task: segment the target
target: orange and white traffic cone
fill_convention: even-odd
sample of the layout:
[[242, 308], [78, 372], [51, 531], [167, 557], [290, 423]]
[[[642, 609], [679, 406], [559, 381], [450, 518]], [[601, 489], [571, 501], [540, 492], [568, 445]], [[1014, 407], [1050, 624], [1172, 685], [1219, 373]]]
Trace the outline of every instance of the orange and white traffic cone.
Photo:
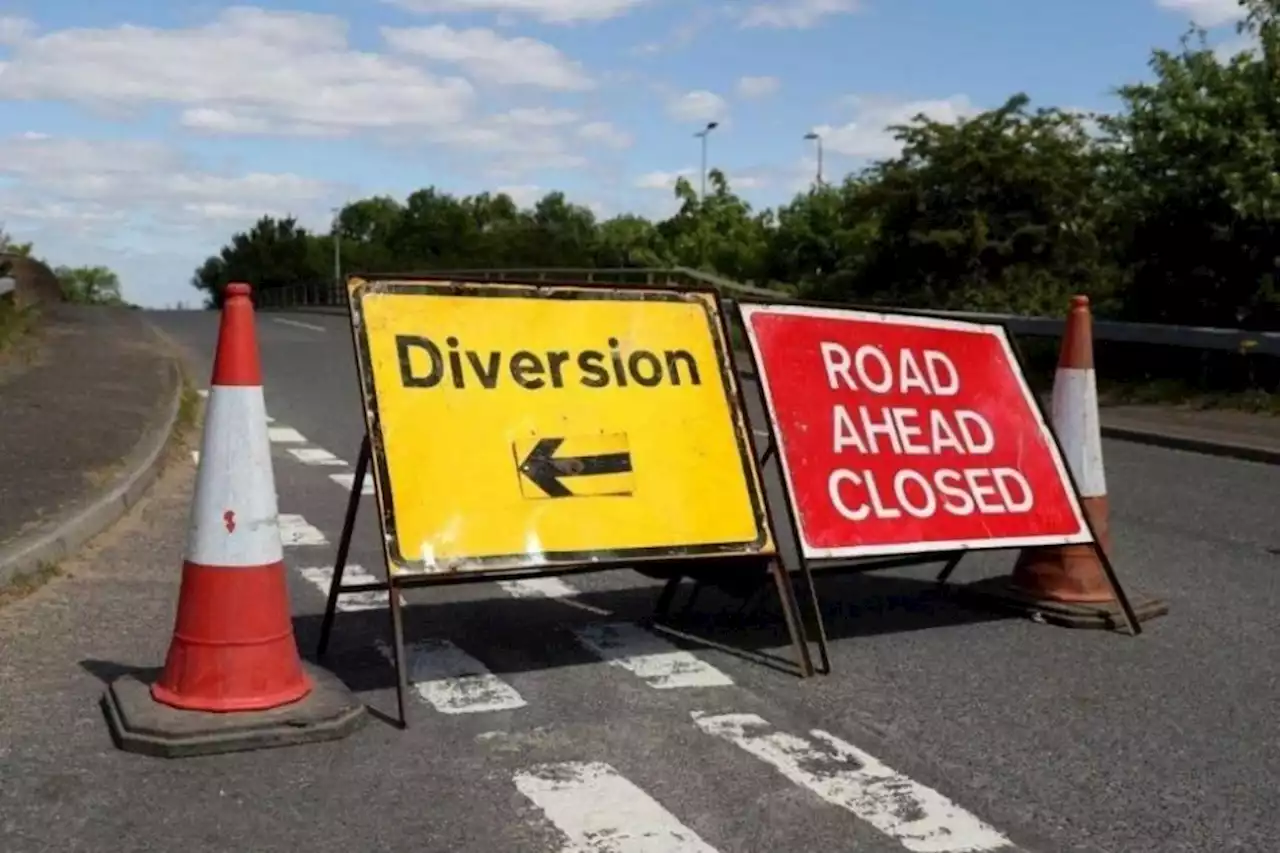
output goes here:
[[150, 690], [155, 700], [176, 708], [214, 712], [265, 710], [298, 701], [310, 692], [313, 684], [304, 671], [293, 633], [256, 334], [249, 286], [231, 283], [227, 288], [206, 410], [202, 444], [175, 625], [163, 673]]
[[301, 660], [293, 632], [252, 303], [248, 284], [227, 285], [205, 420], [176, 617], [164, 668], [153, 684], [137, 673], [123, 674], [110, 684], [101, 701], [113, 739], [122, 750], [166, 757], [215, 754], [339, 739], [357, 730], [366, 721], [365, 706], [335, 674]]
[[[1103, 458], [1093, 350], [1092, 321], [1088, 298], [1080, 294], [1072, 298], [1053, 386], [1050, 420], [1063, 451], [1064, 458], [1077, 484], [1083, 508], [1098, 538], [1099, 545], [1110, 557], [1109, 507]], [[1115, 597], [1094, 547], [1089, 544], [1024, 549], [1016, 562], [1011, 583], [1015, 589], [1035, 597], [1053, 601], [1092, 604], [1111, 602]]]
[[[1111, 551], [1110, 519], [1094, 361], [1092, 322], [1088, 296], [1078, 295], [1072, 298], [1054, 380], [1049, 418], [1079, 491], [1082, 507], [1096, 535], [1099, 547], [1110, 559]], [[1091, 543], [1059, 546], [1039, 546], [1021, 550], [1010, 578], [972, 584], [972, 591], [1000, 599], [1002, 603], [1030, 613], [1039, 620], [1072, 627], [1111, 627], [1122, 622], [1121, 606], [1097, 551]], [[1166, 603], [1149, 599], [1141, 603], [1130, 601], [1139, 622], [1168, 612]]]

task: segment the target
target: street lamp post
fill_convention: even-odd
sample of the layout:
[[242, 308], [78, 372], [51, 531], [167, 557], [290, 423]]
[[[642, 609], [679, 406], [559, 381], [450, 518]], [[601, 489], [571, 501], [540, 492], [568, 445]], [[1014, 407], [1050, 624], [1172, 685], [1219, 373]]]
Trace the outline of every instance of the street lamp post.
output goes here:
[[823, 184], [823, 143], [821, 135], [815, 131], [811, 131], [804, 136], [804, 139], [816, 142], [817, 160], [816, 185], [820, 188]]
[[718, 122], [713, 121], [707, 123], [706, 127], [702, 130], [696, 133], [695, 136], [701, 138], [701, 192], [700, 197], [705, 200], [706, 192], [707, 168], [707, 138], [711, 131], [718, 127]]

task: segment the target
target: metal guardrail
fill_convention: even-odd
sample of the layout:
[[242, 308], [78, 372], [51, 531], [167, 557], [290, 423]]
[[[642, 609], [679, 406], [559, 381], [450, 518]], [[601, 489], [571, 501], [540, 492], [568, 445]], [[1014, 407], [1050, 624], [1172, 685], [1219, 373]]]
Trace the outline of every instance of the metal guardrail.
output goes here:
[[[605, 269], [571, 268], [454, 269], [422, 271], [424, 275], [440, 276], [445, 275], [475, 280], [543, 281], [561, 283], [640, 283], [659, 286], [666, 283], [698, 283], [716, 287], [724, 296], [748, 298], [769, 302], [793, 301], [796, 296], [785, 291], [747, 285], [706, 272], [682, 267]], [[1094, 319], [1093, 329], [1095, 341], [1118, 342], [1280, 357], [1280, 332], [1257, 332], [1234, 329], [1125, 322]], [[1034, 337], [1062, 337], [1066, 317], [1039, 317], [983, 312], [943, 311], [937, 313], [959, 319], [1004, 324], [1013, 334]], [[260, 294], [259, 302], [265, 307], [345, 305], [345, 295], [341, 289], [329, 284], [270, 289]]]

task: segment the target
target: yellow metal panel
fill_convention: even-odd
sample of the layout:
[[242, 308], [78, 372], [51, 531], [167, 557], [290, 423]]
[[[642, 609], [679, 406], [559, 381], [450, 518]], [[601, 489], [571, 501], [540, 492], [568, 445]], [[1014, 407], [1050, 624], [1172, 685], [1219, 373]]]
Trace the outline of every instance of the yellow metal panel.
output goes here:
[[377, 482], [393, 569], [398, 572], [438, 572], [710, 554], [774, 553], [754, 459], [730, 373], [716, 299], [705, 293], [495, 285], [442, 286], [434, 282], [353, 282], [351, 288], [363, 381], [370, 399]]

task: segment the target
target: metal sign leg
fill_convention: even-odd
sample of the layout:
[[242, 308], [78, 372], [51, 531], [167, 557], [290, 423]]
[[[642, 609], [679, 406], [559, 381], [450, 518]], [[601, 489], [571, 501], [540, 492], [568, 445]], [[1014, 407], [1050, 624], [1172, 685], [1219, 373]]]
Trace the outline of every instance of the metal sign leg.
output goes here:
[[371, 459], [371, 446], [367, 434], [362, 441], [357, 459], [355, 475], [349, 495], [348, 503], [332, 574], [326, 609], [323, 617], [317, 649], [317, 657], [323, 657], [326, 653], [334, 620], [339, 595], [343, 592], [342, 581], [348, 556], [355, 523], [360, 504], [363, 484]]
[[771, 562], [771, 572], [773, 573], [789, 634], [798, 657], [798, 662], [802, 677], [809, 678], [815, 673], [802, 618], [789, 574], [778, 558]]

